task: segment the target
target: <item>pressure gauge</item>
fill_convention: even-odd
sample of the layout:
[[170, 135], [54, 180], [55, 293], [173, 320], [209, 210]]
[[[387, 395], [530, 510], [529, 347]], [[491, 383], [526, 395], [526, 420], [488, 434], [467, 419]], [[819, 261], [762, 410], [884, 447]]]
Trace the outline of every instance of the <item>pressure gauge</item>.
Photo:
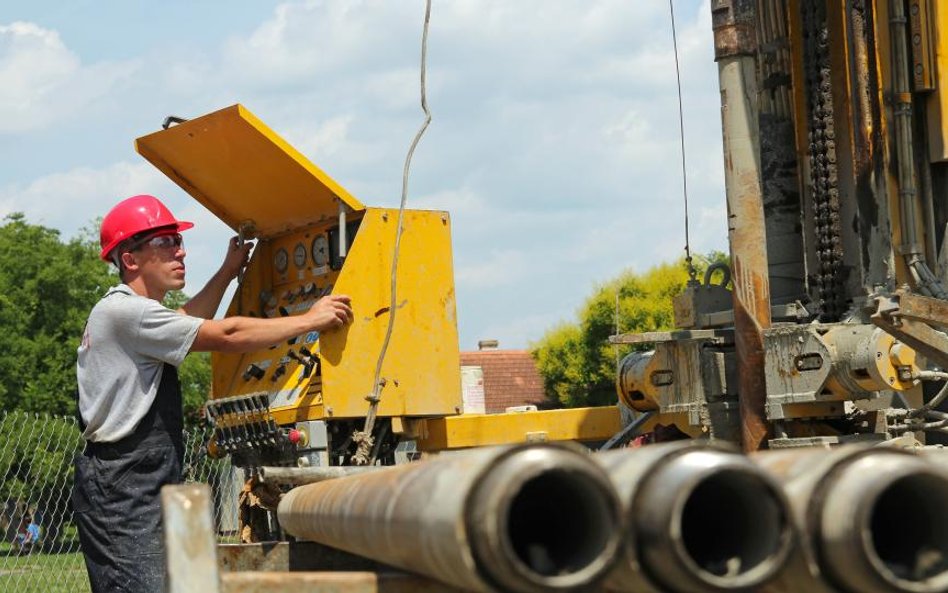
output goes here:
[[277, 252], [274, 258], [274, 265], [277, 271], [282, 274], [282, 273], [286, 272], [288, 265], [288, 254], [286, 248], [280, 248]]
[[312, 247], [312, 255], [315, 266], [323, 266], [327, 264], [329, 257], [328, 241], [325, 235], [319, 235], [313, 240]]
[[305, 266], [307, 258], [307, 254], [306, 249], [303, 243], [298, 243], [294, 249], [294, 262], [297, 268], [301, 268]]

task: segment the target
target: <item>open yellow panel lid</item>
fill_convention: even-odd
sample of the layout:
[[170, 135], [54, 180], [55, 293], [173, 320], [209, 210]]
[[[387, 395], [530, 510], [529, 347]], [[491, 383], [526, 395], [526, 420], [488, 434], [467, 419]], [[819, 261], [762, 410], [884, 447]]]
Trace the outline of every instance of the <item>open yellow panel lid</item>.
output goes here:
[[257, 236], [266, 237], [337, 215], [340, 200], [353, 211], [364, 210], [364, 206], [336, 182], [241, 105], [238, 104], [137, 139], [136, 150], [182, 188], [236, 231], [245, 223], [253, 223]]

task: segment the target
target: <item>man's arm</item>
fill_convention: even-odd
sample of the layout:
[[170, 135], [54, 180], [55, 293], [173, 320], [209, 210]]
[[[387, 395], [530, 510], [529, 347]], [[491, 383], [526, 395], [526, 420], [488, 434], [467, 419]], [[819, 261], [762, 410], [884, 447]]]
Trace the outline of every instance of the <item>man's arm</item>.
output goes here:
[[203, 322], [191, 347], [190, 352], [212, 351], [227, 352], [248, 352], [268, 347], [295, 336], [311, 331], [323, 332], [343, 327], [353, 319], [349, 296], [331, 295], [320, 299], [307, 311], [300, 315], [267, 319], [248, 317], [233, 317], [217, 320], [210, 319]]
[[220, 304], [224, 294], [231, 281], [236, 278], [240, 270], [246, 265], [252, 244], [246, 243], [238, 248], [238, 240], [235, 236], [230, 241], [225, 259], [220, 269], [214, 274], [203, 288], [178, 310], [183, 313], [195, 317], [209, 319], [213, 318]]

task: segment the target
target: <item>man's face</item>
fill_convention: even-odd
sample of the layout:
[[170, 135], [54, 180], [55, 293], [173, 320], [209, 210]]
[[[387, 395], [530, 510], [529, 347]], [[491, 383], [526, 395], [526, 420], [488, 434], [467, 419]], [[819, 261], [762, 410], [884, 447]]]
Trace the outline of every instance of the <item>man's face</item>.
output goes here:
[[139, 267], [138, 272], [150, 289], [165, 292], [172, 290], [181, 290], [185, 285], [185, 268], [184, 259], [186, 255], [181, 235], [174, 231], [163, 231], [145, 238], [130, 252], [134, 255]]

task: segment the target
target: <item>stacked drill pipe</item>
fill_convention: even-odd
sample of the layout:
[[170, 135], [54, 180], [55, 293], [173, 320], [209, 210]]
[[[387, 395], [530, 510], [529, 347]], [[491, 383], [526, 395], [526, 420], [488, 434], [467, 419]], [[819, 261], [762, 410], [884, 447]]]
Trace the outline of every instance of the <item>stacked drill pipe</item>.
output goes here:
[[803, 538], [784, 570], [764, 591], [768, 593], [934, 593], [948, 590], [948, 472], [933, 461], [905, 450], [875, 447], [846, 446], [830, 450], [814, 448], [764, 452], [753, 456], [753, 460], [781, 480], [792, 507], [794, 521]]
[[434, 459], [296, 487], [285, 495], [278, 508], [279, 520], [286, 532], [298, 538], [318, 542], [473, 591], [508, 591], [520, 593], [593, 590], [614, 564], [619, 549], [622, 519], [620, 504], [607, 475], [585, 453], [569, 447], [545, 444], [485, 448], [441, 455]]
[[691, 441], [684, 441], [601, 453], [593, 456], [609, 474], [622, 502], [627, 521], [622, 558], [608, 579], [607, 586], [610, 590], [644, 593], [697, 593], [753, 590], [775, 577], [788, 558], [795, 539], [791, 526], [789, 506], [778, 483], [740, 452]]

